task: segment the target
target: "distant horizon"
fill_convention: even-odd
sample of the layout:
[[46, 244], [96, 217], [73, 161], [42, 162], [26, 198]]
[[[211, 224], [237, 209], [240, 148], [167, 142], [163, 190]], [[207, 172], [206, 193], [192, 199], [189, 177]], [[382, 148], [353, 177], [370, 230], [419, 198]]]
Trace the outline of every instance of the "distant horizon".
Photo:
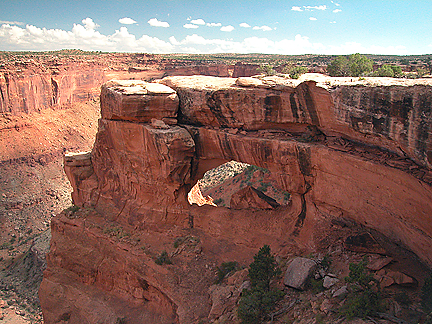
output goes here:
[[[0, 52], [23, 53], [47, 53], [51, 52], [72, 51], [74, 50], [91, 53], [110, 54], [137, 54], [160, 55], [180, 55], [184, 56], [193, 55], [209, 56], [226, 55], [263, 55], [270, 56], [274, 55], [279, 56], [347, 56], [352, 55], [358, 53], [339, 54], [313, 54], [309, 53], [301, 54], [289, 54], [267, 53], [234, 53], [228, 52], [222, 53], [160, 53], [138, 52], [124, 52], [112, 51], [84, 50], [77, 48], [63, 48], [65, 49], [51, 50], [0, 50]], [[366, 56], [394, 56], [398, 57], [421, 56], [432, 56], [432, 51], [431, 53], [421, 54], [381, 54], [359, 53], [360, 54]]]
[[209, 0], [205, 1], [189, 0], [143, 1], [90, 0], [83, 2], [45, 0], [43, 1], [16, 0], [0, 2], [0, 51], [48, 51], [72, 49], [118, 53], [181, 54], [230, 54], [309, 55], [346, 55], [357, 53], [368, 55], [429, 55], [432, 51], [432, 20], [429, 16], [431, 2], [426, 0], [414, 1], [396, 0], [384, 1], [362, 0], [270, 0], [265, 2], [257, 0]]

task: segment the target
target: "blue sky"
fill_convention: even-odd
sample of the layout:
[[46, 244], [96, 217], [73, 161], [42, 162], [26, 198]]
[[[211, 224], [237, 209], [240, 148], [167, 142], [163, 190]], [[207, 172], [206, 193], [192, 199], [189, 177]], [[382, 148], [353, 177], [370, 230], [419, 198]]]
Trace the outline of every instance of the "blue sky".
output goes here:
[[287, 0], [283, 1], [275, 0], [260, 1], [254, 0], [207, 0], [195, 1], [189, 0], [129, 1], [125, 0], [83, 1], [46, 1], [0, 0], [0, 50], [54, 50], [68, 48], [91, 50], [127, 52], [170, 53], [229, 53], [304, 54], [349, 54], [359, 52], [365, 54], [396, 54], [400, 55], [432, 53], [432, 1], [332, 0]]

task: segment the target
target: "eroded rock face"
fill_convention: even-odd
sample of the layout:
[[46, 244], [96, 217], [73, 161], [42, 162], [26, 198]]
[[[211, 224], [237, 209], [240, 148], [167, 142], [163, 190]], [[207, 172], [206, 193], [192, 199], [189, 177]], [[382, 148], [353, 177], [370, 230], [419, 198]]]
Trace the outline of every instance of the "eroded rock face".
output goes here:
[[[111, 324], [117, 316], [135, 324], [134, 312], [157, 323], [194, 323], [211, 315], [213, 297], [208, 292], [214, 281], [212, 275], [218, 262], [234, 259], [249, 263], [252, 254], [263, 244], [270, 244], [274, 252], [284, 254], [291, 244], [299, 251], [313, 251], [321, 222], [345, 218], [375, 230], [406, 245], [431, 266], [432, 222], [432, 178], [428, 162], [421, 150], [411, 149], [383, 128], [368, 132], [365, 124], [347, 122], [353, 115], [375, 110], [374, 106], [355, 107], [355, 100], [347, 100], [344, 95], [364, 91], [359, 97], [390, 92], [390, 103], [405, 100], [399, 98], [428, 96], [423, 87], [407, 87], [405, 94], [392, 95], [393, 88], [362, 87], [333, 79], [322, 83], [293, 81], [272, 77], [256, 81], [194, 76], [165, 78], [157, 85], [129, 82], [108, 83], [103, 90], [102, 113], [95, 145], [90, 155], [66, 156], [65, 168], [74, 188], [73, 199], [82, 209], [75, 218], [61, 215], [52, 222], [53, 239], [40, 295], [46, 323], [53, 323], [63, 316], [69, 316], [71, 323], [85, 323], [86, 315], [94, 323], [98, 315], [89, 315], [89, 309], [94, 308]], [[292, 194], [290, 204], [270, 209], [237, 209], [190, 206], [187, 201], [187, 193], [206, 171], [232, 159], [269, 169], [280, 188]], [[429, 109], [426, 101], [415, 101], [405, 116], [395, 103], [392, 117], [385, 114], [384, 108], [376, 107], [390, 123], [407, 125], [414, 142], [430, 143], [429, 128], [414, 117]], [[169, 251], [173, 265], [156, 265], [154, 261], [162, 250]], [[102, 303], [107, 298], [124, 306], [124, 311]], [[156, 121], [177, 118], [178, 123]], [[87, 302], [80, 306], [79, 299], [81, 295]], [[180, 107], [174, 107], [177, 93]], [[427, 132], [414, 132], [424, 126]]]

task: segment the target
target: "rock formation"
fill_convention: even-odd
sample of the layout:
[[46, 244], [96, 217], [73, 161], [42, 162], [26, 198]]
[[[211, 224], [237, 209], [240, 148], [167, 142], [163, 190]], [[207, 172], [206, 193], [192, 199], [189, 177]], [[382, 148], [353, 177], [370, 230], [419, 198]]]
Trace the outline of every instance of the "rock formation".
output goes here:
[[178, 60], [172, 59], [161, 59], [157, 55], [131, 54], [62, 55], [23, 55], [15, 57], [11, 54], [6, 54], [6, 58], [11, 55], [11, 59], [3, 61], [0, 56], [0, 113], [10, 113], [14, 115], [18, 115], [40, 111], [49, 108], [57, 109], [66, 107], [75, 102], [85, 102], [99, 95], [101, 85], [106, 81], [117, 78], [124, 79], [149, 80], [156, 79], [171, 75], [204, 75], [228, 77], [233, 73], [235, 67], [218, 62]]
[[[320, 225], [335, 219], [346, 219], [377, 231], [409, 248], [431, 267], [432, 261], [430, 247], [432, 243], [432, 179], [430, 154], [431, 140], [431, 85], [424, 80], [412, 85], [371, 85], [371, 80], [351, 82], [346, 79], [325, 79], [320, 81], [296, 81], [273, 77], [259, 79], [193, 76], [163, 78], [157, 85], [115, 80], [102, 87], [100, 128], [92, 152], [65, 156], [65, 169], [73, 187], [73, 202], [82, 208], [73, 214], [62, 214], [52, 219], [52, 239], [47, 268], [40, 291], [40, 298], [46, 324], [66, 320], [70, 323], [113, 323], [124, 318], [129, 323], [195, 323], [208, 318], [214, 298], [207, 293], [213, 283], [215, 266], [226, 259], [248, 264], [255, 250], [268, 243], [277, 254], [284, 255], [294, 247], [296, 251], [313, 251], [323, 234]], [[232, 209], [188, 204], [187, 193], [206, 171], [232, 159], [270, 169], [279, 187], [292, 195], [290, 204], [272, 209]]]

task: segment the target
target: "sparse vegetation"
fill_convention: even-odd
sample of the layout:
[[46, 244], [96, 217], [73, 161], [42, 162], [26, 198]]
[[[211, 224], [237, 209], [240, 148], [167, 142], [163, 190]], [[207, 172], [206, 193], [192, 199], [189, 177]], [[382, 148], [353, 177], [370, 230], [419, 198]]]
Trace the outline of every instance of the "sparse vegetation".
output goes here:
[[362, 76], [372, 71], [373, 65], [373, 61], [362, 55], [358, 53], [351, 55], [347, 57], [343, 56], [339, 56], [334, 59], [327, 67], [327, 71], [330, 76], [340, 77], [349, 76], [357, 77]]
[[118, 239], [121, 239], [130, 236], [130, 234], [124, 231], [122, 227], [118, 226], [113, 226], [111, 227], [110, 227], [103, 229], [103, 233], [106, 234], [110, 234], [108, 235], [114, 236]]
[[350, 273], [345, 279], [345, 281], [352, 284], [350, 294], [349, 294], [345, 303], [340, 309], [340, 313], [345, 316], [350, 320], [356, 317], [363, 318], [374, 315], [381, 310], [381, 300], [378, 286], [374, 285], [375, 282], [372, 275], [366, 272], [367, 258], [365, 258], [358, 263], [350, 263], [349, 266]]
[[216, 283], [218, 284], [222, 282], [224, 278], [235, 272], [239, 270], [240, 268], [237, 262], [233, 261], [229, 261], [231, 262], [223, 262], [220, 267], [217, 267], [217, 278]]
[[427, 316], [428, 323], [432, 323], [432, 272], [425, 280], [423, 287], [422, 285], [421, 294], [421, 305], [423, 310]]
[[284, 294], [282, 291], [270, 288], [271, 280], [280, 273], [273, 255], [271, 255], [270, 247], [268, 245], [264, 245], [254, 257], [254, 259], [249, 268], [249, 277], [251, 281], [251, 290], [247, 291], [244, 291], [239, 303], [238, 315], [243, 324], [257, 324], [262, 322], [275, 307], [276, 303], [282, 298]]
[[261, 64], [259, 68], [258, 67], [257, 72], [263, 74], [267, 76], [275, 75], [276, 74], [276, 70], [275, 72], [273, 65], [267, 64]]
[[159, 254], [159, 256], [155, 259], [155, 263], [159, 265], [168, 264], [172, 264], [172, 262], [167, 252], [165, 251], [164, 251]]
[[298, 66], [294, 66], [291, 62], [290, 64], [288, 64], [283, 68], [282, 73], [287, 74], [289, 74], [290, 78], [294, 79], [298, 79], [301, 75], [308, 72], [308, 71], [307, 67], [296, 65]]

